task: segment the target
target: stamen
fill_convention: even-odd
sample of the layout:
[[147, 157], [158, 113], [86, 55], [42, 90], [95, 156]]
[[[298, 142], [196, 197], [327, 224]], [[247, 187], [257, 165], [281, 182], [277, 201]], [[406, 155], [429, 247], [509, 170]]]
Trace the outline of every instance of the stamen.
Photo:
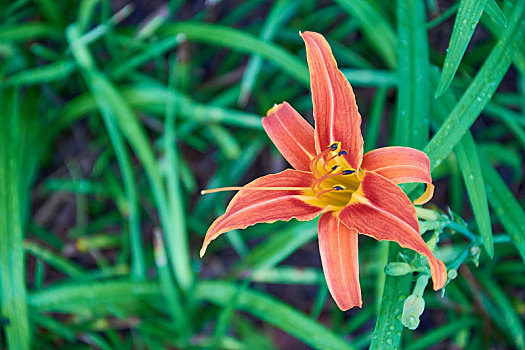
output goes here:
[[333, 151], [336, 151], [340, 149], [341, 145], [342, 144], [338, 141], [337, 141], [333, 143], [328, 147], [328, 148]]
[[347, 155], [348, 155], [348, 152], [345, 150], [341, 150], [340, 152], [339, 150], [338, 156]]
[[350, 175], [356, 172], [353, 170], [343, 170], [342, 173], [342, 175]]
[[324, 151], [320, 153], [313, 158], [310, 163], [310, 169], [312, 172], [313, 173], [317, 175], [320, 175], [319, 171], [317, 169], [318, 164], [321, 159], [327, 154], [333, 151], [332, 150], [330, 147]]
[[315, 192], [317, 187], [318, 192], [319, 191], [323, 188], [321, 188], [321, 183], [325, 180], [329, 178], [334, 177], [339, 175], [341, 174], [331, 174], [341, 166], [338, 165], [334, 165], [330, 171], [329, 171], [324, 175], [316, 179], [316, 180], [312, 186], [311, 189]]
[[303, 191], [309, 189], [309, 187], [242, 187], [238, 186], [240, 187], [227, 187], [212, 189], [203, 190], [201, 191], [201, 195], [202, 195], [219, 192], [230, 191], [252, 190], [269, 191]]
[[322, 191], [318, 193], [317, 193], [316, 197], [318, 198], [322, 195], [333, 191], [339, 191], [346, 190], [346, 187], [342, 185], [335, 185], [330, 189]]

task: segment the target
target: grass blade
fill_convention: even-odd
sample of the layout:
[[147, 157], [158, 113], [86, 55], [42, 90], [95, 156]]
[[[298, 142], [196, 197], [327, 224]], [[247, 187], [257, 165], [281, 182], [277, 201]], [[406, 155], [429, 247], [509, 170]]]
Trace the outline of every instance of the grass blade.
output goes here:
[[[481, 168], [475, 143], [471, 133], [468, 130], [454, 149], [458, 162], [474, 214], [487, 254], [492, 258], [494, 254], [494, 248], [490, 214], [488, 207], [488, 200]], [[448, 90], [437, 100], [432, 105], [433, 116], [437, 119], [439, 123], [443, 123], [449, 113], [458, 102], [452, 91]], [[439, 71], [432, 71], [431, 74], [434, 87], [439, 80]]]
[[525, 224], [525, 212], [506, 184], [485, 155], [479, 154], [484, 176], [486, 180], [487, 190], [490, 205], [503, 226], [512, 240], [521, 256], [522, 260], [525, 261]]
[[525, 30], [525, 0], [519, 0], [515, 5], [507, 30], [501, 37], [478, 73], [445, 122], [427, 145], [424, 151], [429, 155], [432, 169], [438, 166], [445, 159], [479, 115], [491, 98], [511, 64], [512, 57], [523, 41], [523, 34]]
[[[424, 3], [416, 0], [402, 0], [397, 2], [398, 30], [399, 34], [398, 61], [398, 74], [400, 78], [398, 100], [398, 109], [394, 144], [422, 148], [428, 139], [429, 131], [428, 109], [429, 91], [428, 79], [429, 65], [425, 11]], [[389, 347], [395, 348], [399, 346], [403, 329], [400, 319], [403, 302], [409, 293], [412, 282], [412, 273], [401, 276], [386, 276], [379, 311], [372, 338], [370, 349], [382, 349], [387, 343]], [[388, 262], [398, 261], [400, 248], [396, 243], [389, 243]], [[379, 273], [378, 278], [384, 278]]]
[[475, 142], [469, 131], [464, 136], [458, 145], [455, 150], [462, 175], [467, 191], [474, 214], [487, 254], [492, 258], [494, 254], [494, 249], [493, 236], [488, 206], [487, 195], [485, 189], [485, 185], [478, 157]]
[[86, 82], [96, 102], [101, 110], [110, 109], [115, 117], [118, 125], [122, 132], [129, 142], [146, 170], [159, 211], [160, 218], [168, 247], [169, 258], [174, 267], [176, 279], [184, 290], [188, 290], [192, 283], [193, 275], [191, 270], [187, 246], [180, 244], [180, 236], [183, 232], [174, 231], [173, 220], [178, 220], [170, 215], [168, 202], [164, 190], [161, 175], [151, 146], [144, 130], [138, 121], [136, 116], [116, 89], [95, 67], [88, 49], [81, 40], [76, 25], [69, 25], [67, 32], [67, 36], [70, 43], [72, 52], [78, 64], [82, 69]]
[[339, 5], [353, 17], [357, 19], [360, 25], [364, 35], [367, 39], [383, 58], [387, 65], [392, 68], [397, 67], [397, 46], [398, 42], [397, 37], [392, 27], [383, 14], [368, 1], [362, 0], [335, 0]]
[[406, 350], [421, 350], [428, 349], [437, 344], [448, 338], [452, 337], [462, 330], [465, 329], [469, 329], [479, 325], [479, 320], [472, 318], [462, 318], [455, 321], [451, 322], [444, 326], [437, 328], [433, 329], [406, 347]]
[[487, 0], [461, 0], [457, 16], [456, 17], [442, 73], [435, 95], [436, 98], [440, 96], [447, 90], [453, 79], [469, 43], [480, 19]]
[[[290, 1], [278, 0], [272, 7], [261, 30], [260, 38], [266, 42], [271, 41], [277, 31], [295, 12], [299, 4], [297, 1]], [[250, 95], [259, 73], [262, 66], [262, 58], [259, 56], [252, 56], [246, 66], [241, 83], [239, 101], [241, 105], [245, 105], [248, 101]]]
[[396, 124], [396, 145], [409, 146], [420, 149], [428, 142], [429, 132], [429, 85], [428, 80], [429, 69], [428, 40], [426, 28], [426, 16], [424, 3], [416, 0], [404, 0], [398, 2], [397, 10], [399, 43], [398, 48], [398, 74], [399, 78]]
[[257, 54], [273, 62], [284, 71], [306, 86], [309, 86], [309, 77], [306, 65], [299, 59], [292, 55], [287, 51], [275, 44], [264, 41], [242, 31], [215, 24], [191, 22], [178, 22], [180, 23], [167, 24], [160, 28], [158, 32], [167, 36], [172, 36], [183, 33], [189, 41], [196, 41], [216, 45], [223, 47], [227, 47], [252, 54]]
[[[2, 318], [8, 323], [3, 326], [8, 348], [13, 349], [30, 349], [31, 339], [26, 300], [25, 270], [23, 240], [24, 230], [22, 209], [25, 203], [23, 196], [29, 196], [25, 191], [26, 187], [24, 181], [27, 173], [23, 173], [24, 151], [25, 147], [24, 142], [30, 126], [24, 111], [20, 111], [18, 90], [5, 90], [0, 92], [0, 105], [3, 112], [2, 121], [0, 125], [0, 276], [1, 280], [0, 289], [0, 296], [2, 312]], [[33, 126], [35, 121], [31, 121]]]
[[485, 11], [496, 23], [502, 27], [506, 27], [507, 25], [507, 20], [505, 15], [498, 5], [495, 0], [487, 0], [485, 7]]
[[227, 305], [235, 298], [237, 308], [250, 314], [292, 335], [307, 344], [315, 348], [324, 349], [355, 349], [340, 337], [314, 320], [290, 306], [265, 294], [247, 289], [236, 295], [239, 289], [238, 285], [229, 282], [215, 281], [203, 281], [197, 287], [196, 294], [199, 299], [223, 306]]
[[502, 321], [497, 323], [514, 343], [517, 349], [525, 349], [525, 331], [521, 316], [516, 312], [515, 308], [503, 289], [491, 278], [485, 274], [481, 273], [476, 273], [476, 277], [488, 293], [495, 303], [499, 310], [497, 317]]

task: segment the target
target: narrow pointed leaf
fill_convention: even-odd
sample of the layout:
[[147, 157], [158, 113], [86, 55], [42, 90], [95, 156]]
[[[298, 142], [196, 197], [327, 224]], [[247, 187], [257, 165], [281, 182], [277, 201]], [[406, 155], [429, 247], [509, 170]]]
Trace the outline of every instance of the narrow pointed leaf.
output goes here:
[[429, 156], [432, 170], [438, 166], [448, 155], [480, 114], [493, 95], [511, 64], [514, 53], [518, 50], [523, 40], [523, 34], [525, 30], [525, 0], [519, 0], [515, 5], [505, 34], [501, 36], [480, 70], [447, 119], [424, 149]]
[[483, 154], [479, 154], [484, 176], [486, 181], [489, 202], [491, 207], [512, 240], [522, 258], [525, 263], [525, 224], [525, 212], [506, 184], [488, 159]]
[[444, 93], [451, 83], [454, 77], [465, 52], [482, 14], [487, 0], [461, 0], [459, 9], [455, 21], [442, 73], [436, 92], [435, 96], [438, 97]]
[[429, 64], [428, 37], [426, 27], [426, 15], [424, 2], [416, 0], [398, 0], [397, 13], [398, 33], [399, 43], [397, 51], [398, 57], [398, 76], [399, 76], [397, 112], [396, 119], [396, 145], [407, 146], [422, 149], [428, 141], [430, 127], [428, 115], [429, 111], [429, 85], [428, 80]]
[[505, 15], [498, 5], [495, 0], [487, 0], [485, 7], [485, 11], [496, 23], [502, 27], [506, 27], [507, 25], [507, 19]]
[[[249, 313], [265, 322], [269, 323], [293, 336], [314, 348], [323, 349], [334, 349], [349, 350], [354, 348], [340, 337], [314, 320], [290, 306], [274, 298], [259, 292], [248, 289], [239, 294], [236, 300], [236, 305], [238, 309]], [[238, 290], [238, 285], [229, 282], [215, 281], [203, 281], [198, 286], [195, 296], [199, 299], [223, 306], [228, 305]]]

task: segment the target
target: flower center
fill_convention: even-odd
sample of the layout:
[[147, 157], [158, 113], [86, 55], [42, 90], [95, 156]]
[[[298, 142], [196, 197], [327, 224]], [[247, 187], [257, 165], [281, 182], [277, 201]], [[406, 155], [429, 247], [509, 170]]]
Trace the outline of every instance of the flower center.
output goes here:
[[344, 156], [349, 153], [345, 150], [341, 148], [341, 142], [334, 142], [325, 150], [312, 159], [310, 163], [310, 170], [315, 175], [316, 180], [310, 189], [303, 191], [304, 200], [309, 204], [324, 208], [328, 207], [336, 211], [342, 209], [350, 200], [353, 194], [358, 188], [361, 182], [363, 174], [361, 170], [357, 170], [350, 167]]

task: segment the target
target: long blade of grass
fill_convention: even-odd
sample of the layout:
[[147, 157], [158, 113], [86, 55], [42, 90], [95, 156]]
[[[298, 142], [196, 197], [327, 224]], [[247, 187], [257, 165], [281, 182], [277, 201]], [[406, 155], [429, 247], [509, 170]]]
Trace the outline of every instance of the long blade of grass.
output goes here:
[[487, 190], [490, 205], [503, 226], [512, 240], [522, 258], [525, 263], [525, 224], [525, 212], [517, 200], [501, 177], [485, 155], [481, 153], [480, 158], [484, 176], [486, 180]]
[[[237, 308], [250, 314], [288, 333], [314, 348], [325, 349], [354, 349], [350, 344], [346, 343], [343, 339], [308, 316], [296, 310], [290, 306], [265, 294], [247, 289], [240, 293], [235, 299]], [[203, 281], [198, 286], [196, 292], [197, 298], [205, 301], [224, 306], [228, 305], [235, 296], [238, 290], [238, 285], [230, 282], [214, 281]]]
[[140, 223], [140, 213], [135, 177], [133, 171], [129, 154], [125, 144], [115, 122], [115, 118], [112, 114], [112, 110], [108, 108], [102, 108], [101, 113], [102, 117], [116, 155], [122, 175], [126, 195], [127, 213], [125, 213], [129, 220], [129, 228], [131, 255], [131, 275], [138, 279], [144, 279], [146, 276], [146, 268]]
[[223, 47], [227, 47], [252, 54], [257, 54], [269, 60], [303, 84], [309, 87], [309, 77], [306, 65], [300, 60], [276, 44], [264, 41], [242, 31], [215, 24], [191, 22], [178, 22], [180, 23], [167, 24], [161, 27], [158, 32], [167, 36], [171, 36], [182, 33], [185, 34], [189, 41], [196, 41], [216, 45]]
[[367, 39], [383, 58], [387, 65], [394, 69], [397, 65], [397, 49], [398, 40], [392, 27], [385, 17], [371, 2], [364, 0], [335, 0], [339, 5], [353, 17], [356, 18], [360, 25], [364, 35]]
[[160, 287], [158, 283], [149, 281], [135, 281], [127, 279], [113, 280], [101, 282], [80, 283], [74, 282], [60, 284], [28, 294], [27, 302], [34, 310], [50, 312], [73, 312], [78, 309], [109, 305], [116, 303], [133, 304], [145, 299], [152, 298], [162, 298]]
[[[397, 2], [398, 32], [398, 74], [400, 79], [398, 87], [398, 110], [394, 144], [421, 148], [427, 143], [429, 132], [428, 106], [429, 94], [429, 85], [428, 81], [429, 63], [426, 24], [426, 16], [424, 3], [416, 0], [402, 0]], [[383, 291], [379, 312], [372, 338], [370, 349], [379, 349], [387, 344], [394, 348], [399, 346], [403, 329], [400, 317], [404, 299], [409, 295], [412, 279], [412, 273], [402, 276], [386, 276]], [[398, 261], [399, 246], [393, 243], [389, 243], [388, 262]], [[380, 274], [377, 278], [384, 278]]]
[[377, 148], [378, 144], [379, 137], [382, 118], [384, 111], [385, 106], [388, 95], [388, 88], [384, 87], [378, 89], [374, 97], [368, 118], [366, 126], [366, 131], [364, 139], [364, 147], [365, 153], [373, 149]]
[[455, 21], [441, 77], [435, 95], [436, 98], [442, 95], [447, 89], [451, 83], [456, 73], [460, 63], [480, 19], [486, 4], [488, 0], [461, 0], [458, 12]]
[[22, 85], [49, 84], [63, 79], [67, 79], [75, 71], [75, 66], [74, 62], [61, 60], [59, 61], [31, 69], [25, 70], [8, 77], [4, 82], [0, 83], [0, 87]]
[[496, 23], [502, 27], [506, 27], [507, 25], [507, 20], [505, 15], [498, 5], [495, 0], [487, 0], [485, 7], [485, 11]]
[[422, 350], [431, 348], [433, 346], [438, 344], [444, 340], [452, 337], [462, 330], [465, 329], [470, 329], [474, 327], [479, 325], [480, 321], [476, 319], [464, 317], [456, 320], [445, 325], [445, 326], [434, 328], [406, 347], [407, 350]]
[[84, 75], [85, 80], [98, 106], [103, 110], [107, 108], [112, 110], [118, 125], [144, 166], [150, 182], [159, 213], [168, 248], [169, 258], [174, 267], [176, 279], [184, 290], [188, 290], [192, 283], [193, 275], [190, 265], [187, 246], [181, 243], [186, 238], [181, 238], [182, 232], [174, 231], [173, 221], [178, 219], [170, 215], [168, 202], [163, 187], [162, 178], [151, 146], [144, 130], [138, 121], [136, 116], [117, 90], [106, 77], [97, 71], [88, 49], [80, 39], [80, 35], [75, 25], [70, 25], [66, 32], [74, 56]]
[[509, 25], [504, 35], [502, 35], [475, 78], [441, 127], [424, 149], [429, 156], [432, 170], [438, 166], [452, 150], [479, 115], [491, 98], [508, 69], [514, 54], [523, 41], [523, 34], [525, 30], [525, 0], [519, 0], [514, 6], [514, 10], [509, 20]]
[[424, 3], [420, 1], [404, 0], [398, 2], [397, 10], [398, 22], [398, 36], [399, 40], [398, 51], [398, 76], [399, 76], [397, 113], [396, 120], [396, 145], [409, 146], [421, 149], [427, 143], [429, 135], [429, 79], [428, 75], [429, 69], [428, 38], [426, 28], [426, 16]]
[[2, 111], [2, 121], [0, 125], [0, 275], [1, 281], [0, 290], [2, 317], [8, 323], [3, 326], [8, 348], [13, 349], [30, 349], [31, 339], [26, 300], [25, 270], [23, 241], [24, 231], [22, 208], [26, 199], [22, 196], [27, 196], [24, 180], [27, 174], [22, 172], [25, 153], [20, 150], [25, 150], [24, 139], [31, 126], [24, 112], [19, 110], [19, 92], [14, 90], [5, 90], [0, 92], [0, 107]]
[[499, 311], [497, 315], [499, 321], [497, 323], [514, 343], [517, 349], [525, 349], [525, 329], [523, 325], [522, 317], [517, 313], [515, 308], [503, 289], [489, 276], [483, 273], [476, 273], [476, 276], [479, 281], [493, 300]]
[[493, 236], [487, 199], [487, 194], [485, 190], [485, 185], [478, 157], [475, 142], [469, 131], [464, 136], [458, 145], [455, 150], [462, 175], [467, 191], [475, 217], [487, 254], [492, 258], [494, 254], [494, 249]]
[[[257, 115], [233, 109], [198, 103], [177, 93], [171, 92], [164, 86], [157, 84], [146, 83], [148, 84], [139, 84], [131, 86], [119, 87], [121, 97], [129, 107], [139, 109], [145, 112], [161, 115], [165, 113], [166, 103], [175, 103], [177, 107], [177, 115], [184, 119], [193, 120], [202, 123], [220, 123], [233, 126], [256, 129], [262, 129], [261, 117]], [[57, 134], [72, 123], [84, 117], [91, 112], [96, 111], [98, 107], [94, 97], [90, 93], [85, 93], [72, 100], [61, 109], [54, 123], [53, 133]]]
[[[488, 200], [484, 181], [475, 143], [471, 133], [468, 130], [454, 149], [458, 160], [458, 164], [461, 172], [475, 217], [487, 254], [492, 258], [494, 254], [494, 247], [490, 213], [488, 207]], [[441, 123], [445, 120], [447, 116], [457, 103], [457, 99], [451, 90], [447, 90], [432, 106], [433, 116]], [[439, 77], [439, 71], [431, 71], [433, 86], [437, 84]]]
[[[271, 41], [277, 31], [295, 12], [300, 2], [293, 0], [295, 1], [278, 0], [272, 7], [260, 32], [260, 38], [266, 42]], [[246, 66], [241, 83], [239, 101], [241, 105], [245, 105], [247, 102], [256, 81], [258, 75], [262, 66], [262, 58], [259, 56], [251, 56]]]

